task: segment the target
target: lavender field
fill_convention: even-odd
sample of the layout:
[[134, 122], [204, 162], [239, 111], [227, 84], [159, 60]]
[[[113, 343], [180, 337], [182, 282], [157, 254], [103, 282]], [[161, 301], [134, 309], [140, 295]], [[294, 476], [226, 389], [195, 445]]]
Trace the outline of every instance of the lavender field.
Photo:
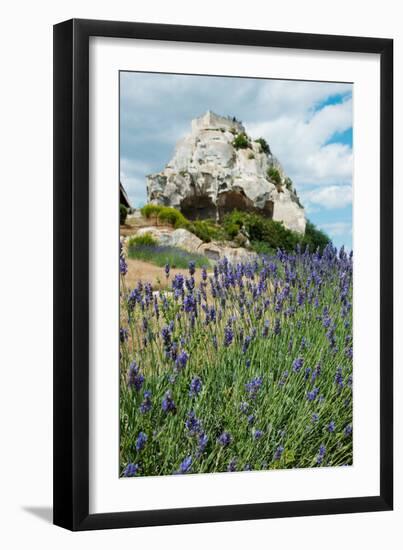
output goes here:
[[352, 464], [352, 255], [329, 244], [322, 253], [312, 253], [299, 247], [293, 252], [278, 251], [274, 256], [261, 256], [255, 262], [232, 265], [225, 259], [207, 268], [198, 268], [191, 262], [186, 276], [171, 273], [170, 265], [161, 268], [161, 279], [167, 282], [166, 290], [157, 291], [146, 281], [139, 282], [135, 288], [129, 288], [125, 279], [127, 271], [125, 252], [121, 249], [120, 266], [121, 281], [120, 376], [120, 475], [128, 477], [275, 469], [343, 466]]

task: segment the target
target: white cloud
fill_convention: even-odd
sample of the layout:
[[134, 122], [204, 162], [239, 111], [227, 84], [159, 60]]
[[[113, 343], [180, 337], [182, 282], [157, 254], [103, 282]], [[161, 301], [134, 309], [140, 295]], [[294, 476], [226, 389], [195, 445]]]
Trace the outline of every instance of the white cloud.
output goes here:
[[302, 201], [310, 205], [319, 205], [327, 209], [333, 209], [345, 207], [352, 203], [352, 187], [349, 185], [342, 185], [340, 186], [332, 186], [318, 187], [314, 189], [303, 191], [301, 193]]
[[292, 116], [287, 112], [275, 119], [254, 124], [249, 124], [247, 128], [254, 136], [261, 135], [267, 140], [271, 147], [273, 152], [279, 159], [286, 171], [295, 182], [297, 189], [304, 185], [311, 184], [331, 185], [336, 184], [351, 183], [353, 163], [352, 149], [343, 143], [327, 143], [335, 133], [343, 132], [352, 126], [352, 101], [348, 99], [340, 103], [326, 106], [319, 110], [314, 112], [302, 108]]
[[343, 236], [352, 235], [352, 230], [351, 223], [347, 222], [340, 221], [338, 222], [326, 223], [320, 225], [320, 228], [327, 232], [331, 237]]

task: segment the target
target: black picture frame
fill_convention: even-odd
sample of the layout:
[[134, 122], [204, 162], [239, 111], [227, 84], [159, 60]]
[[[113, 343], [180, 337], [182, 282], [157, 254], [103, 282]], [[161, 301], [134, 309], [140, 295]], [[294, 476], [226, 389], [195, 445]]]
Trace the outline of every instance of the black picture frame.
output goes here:
[[[54, 524], [72, 530], [83, 530], [239, 520], [391, 510], [393, 506], [393, 212], [393, 43], [392, 39], [319, 35], [282, 32], [72, 19], [54, 26]], [[351, 498], [233, 505], [93, 514], [89, 513], [89, 227], [89, 38], [93, 36], [285, 48], [380, 54], [381, 64], [380, 181], [381, 185], [380, 204], [381, 226], [380, 285], [380, 494]]]

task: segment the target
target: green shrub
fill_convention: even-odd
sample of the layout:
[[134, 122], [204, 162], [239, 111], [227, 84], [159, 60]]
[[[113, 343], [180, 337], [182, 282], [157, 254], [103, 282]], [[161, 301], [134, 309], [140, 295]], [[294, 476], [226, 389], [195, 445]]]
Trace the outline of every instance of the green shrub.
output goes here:
[[316, 251], [318, 248], [322, 252], [326, 245], [330, 243], [331, 240], [326, 233], [316, 227], [313, 223], [308, 220], [306, 226], [305, 233], [301, 244], [304, 248], [308, 247], [311, 252]]
[[142, 207], [140, 211], [141, 211], [142, 216], [149, 218], [153, 216], [158, 216], [158, 215], [163, 207], [162, 205], [153, 204], [149, 203]]
[[291, 251], [302, 240], [300, 235], [284, 227], [282, 223], [266, 218], [260, 214], [236, 211], [234, 211], [224, 217], [223, 226], [229, 238], [233, 239], [242, 228], [246, 231], [255, 249], [258, 245], [258, 242], [264, 243], [264, 248], [268, 248], [275, 249], [279, 248]]
[[143, 233], [145, 234], [130, 237], [127, 244], [128, 248], [138, 246], [156, 246], [159, 242], [153, 237], [151, 233]]
[[269, 154], [271, 153], [270, 148], [268, 144], [264, 138], [261, 137], [257, 139], [256, 138], [255, 142], [260, 144], [263, 153], [264, 152], [265, 154]]
[[174, 208], [161, 205], [148, 204], [141, 208], [141, 213], [144, 217], [149, 218], [153, 216], [157, 217], [157, 220], [163, 222], [171, 224], [175, 229], [184, 227], [184, 229], [188, 227], [190, 222], [186, 219], [180, 211]]
[[175, 228], [186, 227], [189, 223], [188, 221], [179, 210], [171, 207], [167, 207], [163, 206], [158, 215], [158, 219], [162, 221], [166, 222], [170, 224]]
[[125, 224], [128, 213], [128, 211], [127, 207], [122, 204], [120, 204], [119, 212], [120, 216], [120, 225], [124, 225]]
[[255, 156], [253, 152], [250, 152], [248, 155], [248, 159], [252, 160], [253, 158], [254, 160]]
[[185, 228], [194, 234], [204, 242], [210, 242], [213, 240], [225, 240], [226, 236], [225, 232], [221, 226], [216, 224], [214, 220], [198, 220], [193, 222], [189, 222], [189, 225]]
[[280, 173], [278, 169], [272, 166], [267, 171], [267, 175], [269, 179], [277, 185], [281, 185], [282, 181], [281, 182], [281, 177]]
[[241, 133], [237, 135], [236, 136], [233, 141], [232, 144], [235, 149], [244, 149], [248, 148], [250, 144], [249, 143], [248, 139], [245, 133]]
[[276, 250], [266, 242], [264, 241], [253, 241], [252, 240], [251, 245], [252, 250], [259, 254], [265, 255], [269, 256], [275, 254]]

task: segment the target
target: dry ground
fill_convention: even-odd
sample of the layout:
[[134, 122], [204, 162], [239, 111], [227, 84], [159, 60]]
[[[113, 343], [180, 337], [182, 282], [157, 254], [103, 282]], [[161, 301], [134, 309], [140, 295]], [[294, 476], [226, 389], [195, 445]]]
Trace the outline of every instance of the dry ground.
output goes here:
[[[185, 269], [171, 269], [170, 276], [168, 280], [165, 275], [164, 268], [155, 265], [144, 261], [126, 258], [128, 266], [128, 271], [125, 277], [125, 281], [128, 288], [134, 288], [139, 281], [146, 282], [150, 282], [155, 290], [165, 289], [171, 286], [171, 282], [174, 276], [179, 273], [188, 276], [188, 271]], [[120, 226], [120, 236], [128, 236], [135, 235], [140, 227], [149, 227], [154, 226], [174, 230], [170, 225], [157, 223], [155, 218], [148, 219], [140, 217], [138, 218], [132, 218], [128, 219], [126, 224]], [[200, 283], [200, 269], [197, 269], [195, 276], [196, 284]]]
[[[168, 280], [165, 275], [164, 268], [139, 260], [135, 260], [128, 258], [126, 259], [128, 266], [128, 271], [125, 277], [125, 282], [128, 288], [134, 288], [139, 281], [146, 282], [150, 282], [155, 290], [165, 289], [171, 286], [171, 282], [174, 276], [179, 273], [183, 274], [185, 276], [189, 275], [187, 269], [171, 269], [170, 276]], [[195, 279], [197, 285], [201, 281], [201, 269], [196, 269]]]

